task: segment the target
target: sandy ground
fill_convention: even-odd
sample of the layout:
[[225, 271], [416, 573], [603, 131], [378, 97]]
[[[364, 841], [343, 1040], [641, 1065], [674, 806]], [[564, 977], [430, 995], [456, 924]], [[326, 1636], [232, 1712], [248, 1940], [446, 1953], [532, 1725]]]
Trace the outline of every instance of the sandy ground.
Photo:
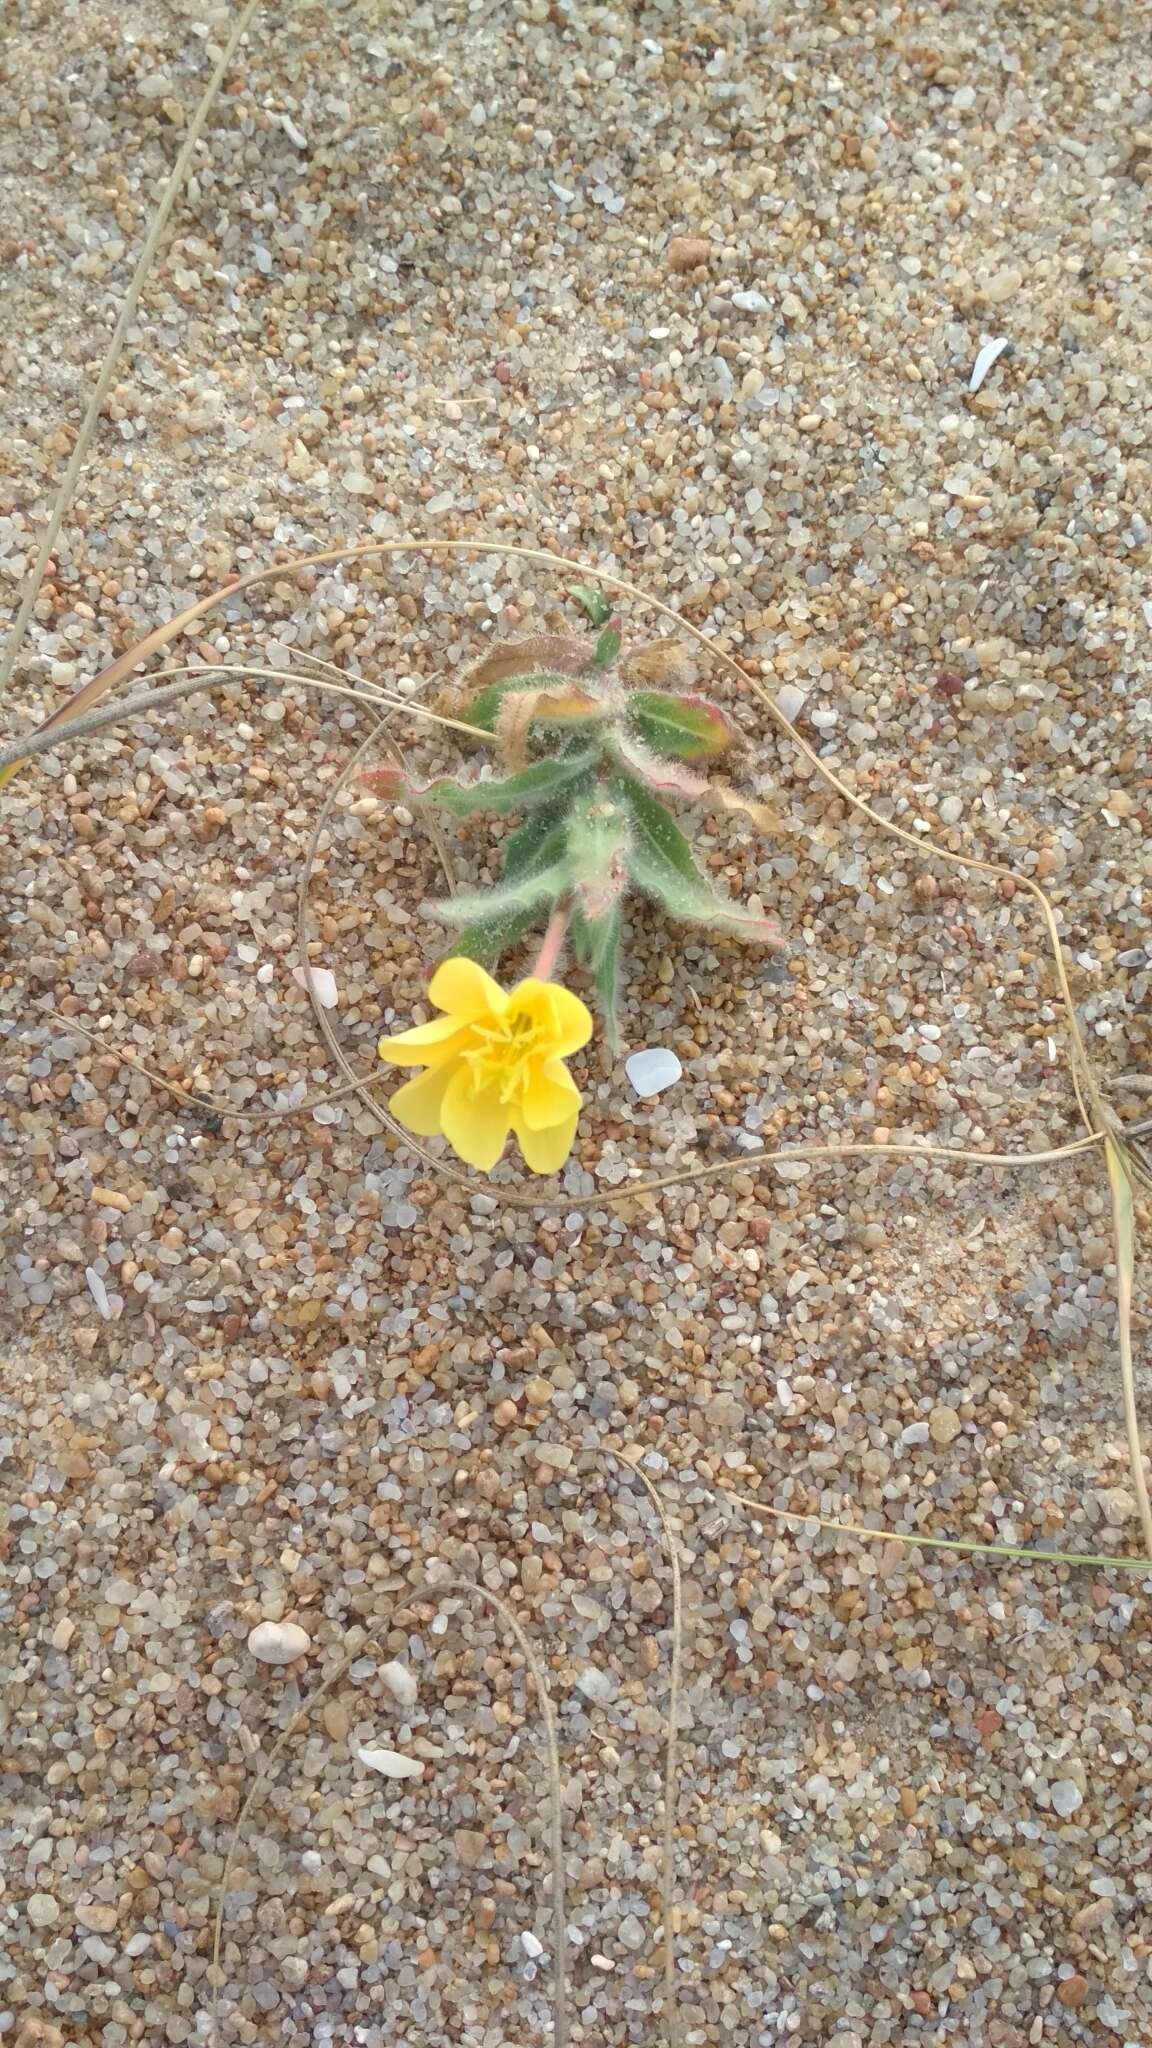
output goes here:
[[[881, 1529], [1121, 1553], [1138, 1548], [1113, 1357], [1115, 1271], [1099, 1160], [1000, 1170], [911, 1161], [764, 1162], [763, 1147], [890, 1136], [1026, 1154], [1078, 1134], [1043, 929], [1024, 891], [918, 858], [854, 816], [771, 729], [749, 687], [701, 655], [697, 671], [745, 731], [742, 785], [779, 809], [779, 831], [702, 820], [697, 837], [718, 880], [782, 918], [786, 960], [635, 918], [625, 1040], [679, 1051], [683, 1081], [647, 1104], [599, 1049], [580, 1068], [589, 1108], [553, 1208], [509, 1165], [485, 1188], [447, 1183], [346, 1095], [296, 979], [295, 884], [320, 802], [335, 799], [310, 886], [310, 956], [337, 976], [333, 1024], [357, 1072], [420, 1001], [437, 855], [406, 814], [365, 815], [336, 790], [365, 713], [303, 689], [249, 685], [45, 757], [5, 798], [4, 1408], [0, 2037], [21, 2047], [211, 2041], [210, 1918], [242, 1793], [309, 1685], [353, 1661], [287, 1753], [246, 1832], [228, 1901], [218, 2041], [518, 2048], [548, 2038], [553, 1937], [541, 1725], [517, 1644], [491, 1605], [426, 1587], [456, 1574], [509, 1601], [541, 1654], [559, 1725], [571, 1966], [569, 2040], [609, 2048], [662, 2039], [660, 1849], [672, 1610], [658, 1523], [622, 1452], [661, 1488], [684, 1561], [685, 1638], [674, 1886], [680, 2044], [1149, 2044], [1152, 2038], [1148, 1576], [961, 1558], [756, 1519], [722, 1491]], [[108, 656], [234, 574], [311, 550], [410, 534], [545, 546], [632, 578], [778, 694], [816, 751], [888, 820], [1042, 880], [1058, 907], [1087, 1043], [1106, 1078], [1147, 1067], [1152, 103], [1144, 7], [571, 5], [351, 5], [266, 10], [213, 115], [135, 324], [15, 677], [6, 729], [47, 711]], [[226, 9], [9, 1], [0, 118], [0, 599], [9, 617], [156, 198], [207, 75]], [[490, 552], [327, 566], [216, 610], [167, 659], [334, 664], [360, 678], [434, 689], [486, 640], [563, 610], [562, 576]], [[246, 1647], [260, 1620], [304, 1628], [304, 1662], [273, 1669]], [[483, 877], [495, 842], [477, 826], [450, 835], [457, 872]], [[722, 1176], [611, 1204], [641, 1176], [713, 1166]], [[392, 1749], [423, 1775], [383, 1777], [361, 1749]], [[972, 393], [981, 346], [1009, 343]], [[191, 1108], [141, 1069], [213, 1102]]]

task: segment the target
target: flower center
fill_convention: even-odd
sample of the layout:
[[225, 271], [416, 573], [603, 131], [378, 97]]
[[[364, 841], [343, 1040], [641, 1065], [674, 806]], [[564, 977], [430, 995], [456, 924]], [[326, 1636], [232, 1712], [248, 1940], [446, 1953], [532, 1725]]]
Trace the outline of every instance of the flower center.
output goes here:
[[544, 1034], [540, 1025], [529, 1011], [510, 1011], [494, 1023], [473, 1026], [478, 1044], [462, 1054], [472, 1075], [473, 1088], [476, 1093], [495, 1091], [503, 1104], [514, 1102], [528, 1079], [527, 1070], [530, 1059], [539, 1052]]

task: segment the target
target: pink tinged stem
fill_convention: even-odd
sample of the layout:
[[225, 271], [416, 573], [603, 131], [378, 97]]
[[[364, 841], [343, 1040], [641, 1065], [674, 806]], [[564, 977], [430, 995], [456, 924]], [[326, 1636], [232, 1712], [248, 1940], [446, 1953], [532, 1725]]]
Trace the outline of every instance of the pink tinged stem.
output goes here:
[[532, 970], [533, 977], [541, 981], [548, 981], [554, 972], [566, 935], [570, 918], [570, 907], [565, 904], [558, 907], [553, 913], [546, 930], [538, 958]]

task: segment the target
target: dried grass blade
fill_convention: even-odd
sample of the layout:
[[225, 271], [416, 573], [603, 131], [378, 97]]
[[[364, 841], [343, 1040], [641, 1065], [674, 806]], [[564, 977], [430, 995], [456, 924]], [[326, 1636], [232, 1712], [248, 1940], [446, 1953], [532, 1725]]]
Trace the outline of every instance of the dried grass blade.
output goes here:
[[1152, 1514], [1145, 1475], [1136, 1395], [1132, 1340], [1132, 1305], [1135, 1259], [1135, 1236], [1132, 1183], [1122, 1151], [1110, 1137], [1104, 1142], [1112, 1204], [1117, 1280], [1118, 1344], [1124, 1415], [1132, 1482], [1140, 1517], [1146, 1550], [1152, 1559]]

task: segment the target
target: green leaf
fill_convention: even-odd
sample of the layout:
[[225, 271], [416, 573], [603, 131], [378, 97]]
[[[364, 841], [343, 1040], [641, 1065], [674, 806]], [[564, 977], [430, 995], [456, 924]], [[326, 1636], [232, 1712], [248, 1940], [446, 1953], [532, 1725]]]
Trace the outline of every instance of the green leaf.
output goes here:
[[617, 658], [621, 645], [621, 635], [615, 628], [606, 627], [600, 634], [597, 640], [594, 653], [594, 667], [599, 670], [607, 669]]
[[388, 769], [367, 771], [361, 780], [365, 787], [416, 804], [429, 806], [459, 818], [487, 812], [502, 816], [551, 802], [596, 763], [597, 755], [590, 750], [560, 758], [535, 762], [502, 779], [462, 783], [448, 776], [422, 786], [410, 782], [397, 771]]
[[461, 957], [471, 959], [491, 971], [497, 966], [503, 953], [525, 935], [536, 919], [536, 909], [530, 908], [506, 915], [480, 920], [464, 928], [454, 943], [441, 958]]
[[493, 733], [501, 705], [508, 694], [547, 687], [558, 679], [540, 672], [512, 677], [485, 685], [473, 700], [465, 714], [466, 722]]
[[587, 614], [593, 627], [598, 628], [604, 626], [612, 615], [613, 605], [599, 590], [587, 585], [576, 585], [569, 588], [568, 595], [574, 599]]
[[660, 903], [674, 917], [777, 945], [782, 942], [778, 926], [717, 892], [696, 864], [689, 843], [664, 805], [638, 784], [621, 777], [621, 787], [631, 810], [635, 828], [634, 842], [626, 858], [629, 876], [638, 888]]
[[702, 696], [646, 692], [629, 692], [625, 703], [629, 718], [641, 739], [660, 755], [686, 761], [716, 757], [731, 745], [735, 736], [733, 727], [719, 708]]
[[558, 808], [553, 807], [533, 812], [522, 825], [508, 835], [503, 846], [502, 880], [511, 882], [550, 864], [559, 857], [564, 849], [565, 841]]
[[576, 958], [591, 971], [609, 1044], [614, 1053], [620, 1044], [617, 1010], [622, 914], [621, 906], [618, 902], [602, 916], [590, 917], [577, 907], [573, 913], [571, 932]]
[[627, 775], [661, 797], [680, 797], [690, 801], [710, 800], [714, 787], [708, 780], [668, 757], [647, 751], [637, 739], [627, 740], [617, 737], [611, 746], [614, 758]]
[[[457, 925], [472, 925], [532, 910], [545, 901], [555, 902], [568, 891], [569, 879], [566, 860], [562, 857], [490, 888], [441, 900], [428, 906], [442, 921]], [[558, 830], [556, 845], [561, 846], [563, 837]]]
[[564, 675], [540, 672], [497, 681], [485, 686], [471, 703], [465, 721], [495, 735], [499, 729], [501, 711], [508, 696], [535, 693], [542, 699], [538, 712], [533, 714], [533, 722], [543, 725], [570, 726], [586, 725], [607, 715], [607, 710], [592, 692]]
[[698, 869], [688, 841], [665, 806], [630, 777], [620, 777], [620, 785], [634, 822], [637, 844], [648, 856], [671, 874], [706, 888], [710, 887]]
[[[559, 863], [565, 851], [565, 833], [555, 808], [535, 811], [504, 841], [502, 879], [500, 887], [525, 881]], [[518, 909], [497, 910], [468, 923], [444, 957], [464, 956], [490, 969], [497, 964], [502, 953], [521, 939], [537, 920], [537, 906], [531, 902]], [[445, 921], [453, 921], [453, 913], [461, 899], [444, 899], [432, 907]], [[496, 896], [474, 892], [472, 900], [491, 906]]]
[[566, 825], [566, 848], [572, 891], [577, 904], [588, 918], [599, 918], [623, 898], [627, 885], [626, 855], [632, 839], [632, 823], [626, 807], [600, 789], [573, 804]]

